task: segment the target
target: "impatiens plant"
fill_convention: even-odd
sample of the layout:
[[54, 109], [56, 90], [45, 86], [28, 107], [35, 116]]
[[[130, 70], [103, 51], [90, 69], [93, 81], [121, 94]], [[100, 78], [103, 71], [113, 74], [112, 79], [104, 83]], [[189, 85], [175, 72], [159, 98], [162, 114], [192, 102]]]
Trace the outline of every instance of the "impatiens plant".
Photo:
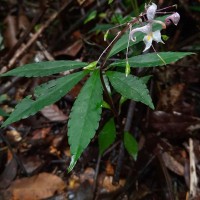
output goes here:
[[[51, 61], [29, 64], [23, 66], [12, 70], [0, 76], [40, 77], [47, 76], [74, 69], [74, 73], [68, 73], [69, 75], [53, 80], [36, 87], [32, 95], [27, 96], [17, 105], [15, 109], [3, 124], [2, 127], [5, 127], [14, 122], [32, 115], [49, 105], [54, 103], [64, 96], [82, 79], [87, 76], [87, 80], [80, 92], [73, 106], [68, 123], [68, 131], [67, 131], [71, 154], [71, 162], [68, 171], [72, 170], [83, 152], [88, 145], [98, 129], [102, 111], [102, 108], [108, 109], [112, 112], [112, 116], [99, 131], [99, 151], [102, 156], [105, 151], [115, 140], [118, 135], [123, 140], [125, 148], [132, 157], [136, 159], [138, 151], [137, 143], [133, 136], [127, 129], [122, 122], [120, 109], [122, 103], [128, 99], [145, 104], [152, 109], [155, 109], [146, 84], [151, 76], [137, 77], [131, 73], [131, 68], [145, 68], [162, 66], [176, 61], [192, 53], [188, 52], [157, 52], [149, 53], [128, 57], [128, 49], [129, 47], [143, 40], [145, 45], [143, 52], [146, 52], [152, 46], [154, 50], [153, 41], [163, 43], [161, 35], [161, 30], [167, 28], [171, 23], [178, 24], [180, 17], [178, 13], [169, 13], [172, 15], [163, 16], [157, 19], [155, 14], [162, 14], [163, 9], [158, 10], [156, 4], [152, 3], [145, 7], [145, 12], [141, 13], [138, 17], [133, 19], [124, 25], [125, 27], [120, 31], [117, 34], [100, 56], [98, 60], [91, 63], [87, 63], [75, 61]], [[107, 62], [109, 58], [126, 49], [127, 49], [126, 56], [124, 60], [111, 61]], [[121, 95], [119, 106], [116, 106], [113, 100], [113, 94], [117, 92]]]

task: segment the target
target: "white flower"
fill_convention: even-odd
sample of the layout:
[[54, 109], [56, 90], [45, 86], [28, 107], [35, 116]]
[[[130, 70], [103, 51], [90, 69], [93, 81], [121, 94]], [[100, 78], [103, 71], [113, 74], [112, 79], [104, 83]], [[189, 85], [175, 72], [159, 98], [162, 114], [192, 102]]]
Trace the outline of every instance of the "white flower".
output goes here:
[[147, 14], [148, 24], [142, 27], [133, 29], [130, 33], [130, 36], [131, 40], [135, 42], [136, 41], [136, 37], [133, 35], [137, 32], [141, 32], [146, 34], [143, 39], [143, 40], [145, 44], [145, 50], [144, 48], [143, 52], [147, 50], [151, 47], [153, 41], [160, 42], [164, 44], [164, 43], [161, 38], [161, 35], [160, 30], [158, 30], [154, 32], [152, 32], [152, 27], [153, 23], [158, 23], [162, 25], [162, 28], [166, 28], [166, 26], [162, 21], [154, 20], [157, 8], [157, 5], [153, 3], [148, 7], [147, 12]]

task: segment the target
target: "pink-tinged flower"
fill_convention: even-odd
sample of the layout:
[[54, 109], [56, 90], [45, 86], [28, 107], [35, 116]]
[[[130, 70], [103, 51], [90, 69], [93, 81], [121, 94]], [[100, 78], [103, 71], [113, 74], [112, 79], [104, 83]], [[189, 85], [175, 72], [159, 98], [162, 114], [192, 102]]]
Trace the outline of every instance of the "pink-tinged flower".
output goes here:
[[171, 24], [172, 21], [174, 24], [175, 25], [177, 25], [180, 19], [180, 16], [177, 12], [171, 15], [165, 19], [165, 23], [167, 26]]
[[145, 44], [145, 50], [144, 48], [143, 52], [147, 50], [151, 47], [153, 41], [160, 42], [164, 44], [164, 43], [161, 38], [161, 35], [160, 30], [159, 30], [152, 32], [152, 27], [153, 23], [158, 23], [162, 25], [162, 28], [166, 28], [166, 26], [164, 22], [158, 20], [154, 20], [157, 8], [157, 5], [153, 3], [148, 7], [147, 12], [147, 14], [148, 24], [142, 27], [133, 29], [130, 33], [130, 36], [131, 40], [135, 42], [136, 41], [136, 37], [134, 37], [134, 34], [137, 32], [141, 32], [146, 34], [143, 39], [143, 40]]

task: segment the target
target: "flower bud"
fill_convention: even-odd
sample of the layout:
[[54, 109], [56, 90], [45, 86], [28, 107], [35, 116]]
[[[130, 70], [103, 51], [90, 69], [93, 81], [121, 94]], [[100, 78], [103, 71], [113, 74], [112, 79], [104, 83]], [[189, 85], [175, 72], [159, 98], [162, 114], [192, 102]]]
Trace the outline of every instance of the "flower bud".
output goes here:
[[173, 21], [174, 25], [177, 25], [180, 19], [180, 16], [177, 12], [171, 15], [165, 19], [165, 23], [167, 26], [171, 25], [171, 21], [172, 23]]

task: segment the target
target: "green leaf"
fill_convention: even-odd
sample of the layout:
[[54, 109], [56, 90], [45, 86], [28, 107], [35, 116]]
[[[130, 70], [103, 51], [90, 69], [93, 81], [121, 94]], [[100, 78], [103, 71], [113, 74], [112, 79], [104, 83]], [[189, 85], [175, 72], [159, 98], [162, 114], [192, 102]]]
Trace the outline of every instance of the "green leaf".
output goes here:
[[[129, 32], [128, 32], [120, 38], [113, 47], [109, 55], [110, 58], [112, 56], [127, 48], [128, 41], [129, 37]], [[139, 42], [143, 40], [144, 36], [144, 34], [140, 32], [137, 32], [134, 34], [136, 38], [136, 41], [135, 42], [131, 41], [130, 42], [129, 46], [131, 46], [138, 43]], [[157, 23], [154, 23], [153, 30], [156, 30], [161, 29], [161, 25]], [[167, 16], [164, 16], [156, 18], [156, 20], [159, 20], [164, 21], [164, 20], [166, 17]], [[139, 25], [137, 25], [132, 28], [140, 27], [139, 26]]]
[[104, 41], [106, 41], [109, 33], [109, 31], [108, 29], [104, 35]]
[[129, 62], [127, 60], [126, 63], [125, 72], [126, 78], [130, 73], [131, 71]]
[[0, 103], [2, 103], [4, 101], [9, 99], [8, 95], [7, 94], [4, 94], [0, 95]]
[[0, 116], [6, 117], [10, 115], [8, 114], [3, 110], [0, 108]]
[[84, 24], [85, 24], [92, 20], [96, 18], [97, 12], [96, 10], [92, 10], [94, 11], [90, 12], [86, 19], [84, 20]]
[[150, 79], [152, 76], [153, 75], [147, 75], [149, 76], [140, 77], [140, 80], [145, 84], [147, 84]]
[[100, 155], [103, 155], [104, 151], [112, 144], [113, 144], [114, 141], [116, 137], [116, 132], [114, 120], [113, 118], [109, 120], [104, 126], [99, 135], [99, 141], [98, 139], [99, 145], [99, 149]]
[[[161, 52], [157, 53], [150, 53], [141, 55], [128, 58], [129, 63], [131, 67], [136, 67], [134, 68], [141, 67], [151, 67], [162, 66], [166, 64], [171, 64], [169, 63], [175, 62], [184, 57], [193, 54], [192, 52]], [[125, 59], [123, 60], [117, 61], [111, 64], [110, 66], [126, 67], [126, 61]], [[158, 57], [160, 56], [163, 60], [162, 60]], [[159, 56], [157, 55], [158, 53], [159, 55]], [[164, 59], [165, 63], [163, 61]]]
[[127, 76], [123, 73], [111, 71], [110, 71], [106, 73], [106, 74], [115, 90], [121, 94], [123, 96], [129, 99], [133, 99], [134, 101], [138, 101], [143, 103], [150, 107], [150, 108], [154, 109], [154, 107], [148, 90], [146, 86], [143, 82], [143, 81], [138, 78], [138, 77], [130, 75]]
[[3, 123], [2, 127], [4, 127], [8, 125], [21, 119], [27, 118], [29, 116], [34, 114], [39, 111], [46, 106], [52, 104], [57, 101], [73, 88], [75, 84], [76, 84], [89, 72], [83, 71], [82, 72], [78, 72], [58, 79], [56, 80], [49, 81], [48, 83], [43, 84], [35, 89], [34, 95], [36, 98], [36, 100], [32, 100], [31, 97], [32, 96], [28, 96], [21, 101], [16, 107], [7, 120]]
[[196, 6], [198, 5], [194, 6], [189, 6], [189, 7], [191, 10], [200, 12], [200, 6]]
[[94, 28], [89, 31], [89, 32], [93, 32], [106, 31], [111, 28], [115, 26], [111, 24], [97, 24]]
[[103, 94], [99, 70], [95, 70], [82, 89], [77, 98], [72, 109], [72, 111], [70, 115], [70, 119], [68, 123], [68, 135], [70, 147], [70, 151], [72, 155], [70, 166], [68, 168], [68, 173], [72, 170], [80, 156], [84, 150], [88, 145], [91, 139], [95, 134], [95, 132], [99, 125], [99, 123], [102, 107], [101, 109], [102, 99], [102, 92]]
[[84, 69], [89, 70], [94, 70], [95, 69], [98, 62], [96, 61], [95, 61], [91, 63], [82, 69], [86, 70]]
[[110, 110], [111, 108], [109, 104], [105, 101], [103, 101], [101, 105], [102, 108], [105, 108]]
[[170, 37], [166, 35], [162, 35], [162, 39], [165, 41], [167, 41], [169, 38]]
[[113, 1], [114, 0], [108, 0], [108, 4], [111, 4]]
[[87, 66], [87, 63], [80, 62], [74, 61], [43, 61], [45, 62], [41, 62], [35, 63], [27, 64], [7, 72], [8, 73], [1, 74], [0, 76], [11, 76], [28, 77], [39, 77], [46, 76], [73, 69], [81, 68]]
[[133, 136], [128, 132], [125, 132], [124, 135], [124, 145], [129, 154], [136, 160], [137, 158], [138, 150], [138, 146], [137, 142]]

